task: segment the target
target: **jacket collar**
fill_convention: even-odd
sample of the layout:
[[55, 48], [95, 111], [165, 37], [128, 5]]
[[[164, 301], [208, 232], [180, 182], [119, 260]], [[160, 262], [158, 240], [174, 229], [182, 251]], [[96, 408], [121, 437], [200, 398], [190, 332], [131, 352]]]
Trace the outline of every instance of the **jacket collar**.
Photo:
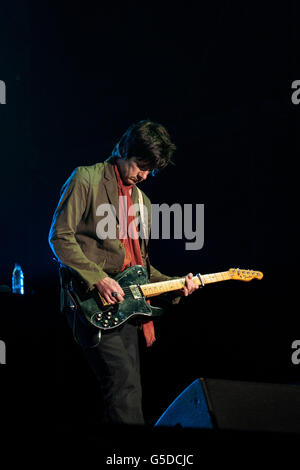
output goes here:
[[[106, 160], [104, 162], [104, 185], [106, 189], [107, 195], [110, 203], [113, 204], [116, 210], [116, 216], [119, 223], [119, 207], [118, 190], [117, 181], [114, 169], [115, 157], [111, 156]], [[138, 203], [138, 194], [137, 190], [136, 185], [133, 185], [132, 192], [132, 198], [133, 204]]]

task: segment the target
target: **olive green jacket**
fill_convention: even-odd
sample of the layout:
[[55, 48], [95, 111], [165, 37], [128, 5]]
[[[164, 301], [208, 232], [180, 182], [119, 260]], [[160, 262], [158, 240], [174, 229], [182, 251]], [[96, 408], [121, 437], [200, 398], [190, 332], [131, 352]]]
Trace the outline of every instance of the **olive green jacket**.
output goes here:
[[[118, 189], [112, 157], [102, 163], [98, 163], [94, 165], [77, 167], [62, 187], [60, 200], [54, 214], [49, 235], [49, 243], [57, 259], [64, 265], [70, 268], [85, 282], [87, 290], [92, 289], [98, 281], [108, 276], [120, 272], [124, 261], [125, 251], [123, 244], [119, 239], [119, 210]], [[102, 204], [110, 204], [114, 206], [116, 213], [115, 223], [116, 227], [116, 238], [99, 238], [97, 234], [97, 225], [105, 215], [97, 215], [97, 209]], [[170, 279], [170, 277], [162, 274], [150, 264], [147, 252], [149, 239], [140, 239], [141, 252], [145, 267], [147, 265], [151, 283]], [[142, 193], [148, 216], [148, 224], [149, 230], [151, 225], [151, 203], [147, 196]], [[133, 203], [138, 203], [138, 192], [136, 186], [133, 186], [132, 195]], [[180, 301], [174, 298], [173, 303]]]

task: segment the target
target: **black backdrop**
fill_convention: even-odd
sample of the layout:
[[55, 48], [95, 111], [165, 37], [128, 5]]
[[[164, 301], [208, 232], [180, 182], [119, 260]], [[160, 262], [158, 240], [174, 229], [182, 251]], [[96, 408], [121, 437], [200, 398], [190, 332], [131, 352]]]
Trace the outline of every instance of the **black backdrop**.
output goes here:
[[[56, 382], [59, 393], [59, 424], [71, 423], [73, 404], [81, 401], [78, 414], [84, 419], [93, 419], [93, 411], [84, 401], [95, 392], [96, 386], [80, 355], [63, 320], [58, 314], [58, 273], [46, 238], [61, 186], [76, 166], [93, 164], [107, 158], [115, 142], [131, 123], [148, 117], [166, 126], [177, 146], [174, 165], [141, 186], [154, 203], [205, 204], [204, 245], [200, 251], [185, 251], [185, 240], [151, 240], [150, 253], [153, 266], [170, 275], [216, 272], [234, 267], [257, 269], [264, 273], [264, 280], [247, 283], [234, 282], [208, 286], [186, 299], [156, 325], [158, 340], [151, 350], [142, 349], [145, 413], [150, 421], [155, 421], [174, 398], [197, 377], [207, 377], [295, 383], [300, 368], [291, 361], [291, 344], [297, 337], [297, 309], [293, 303], [297, 292], [297, 159], [299, 155], [299, 141], [296, 137], [300, 108], [291, 102], [291, 83], [299, 78], [296, 27], [298, 13], [296, 3], [273, 4], [215, 1], [192, 4], [128, 1], [124, 2], [36, 1], [24, 0], [1, 4], [1, 34], [0, 79], [6, 82], [7, 104], [0, 107], [0, 134], [2, 213], [0, 283], [9, 285], [14, 262], [19, 261], [25, 274], [26, 299], [35, 306], [30, 310], [2, 308], [2, 338], [10, 346], [10, 330], [23, 338], [24, 327], [29, 337], [22, 347], [31, 351], [34, 388], [44, 372], [48, 389]], [[6, 369], [14, 379], [21, 365], [17, 340], [7, 352]]]

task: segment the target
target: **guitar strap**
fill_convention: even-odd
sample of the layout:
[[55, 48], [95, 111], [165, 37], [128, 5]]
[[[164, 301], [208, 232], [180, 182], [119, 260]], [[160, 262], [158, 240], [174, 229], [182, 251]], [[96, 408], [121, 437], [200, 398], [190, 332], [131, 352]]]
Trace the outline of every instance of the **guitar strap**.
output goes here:
[[[144, 243], [145, 251], [145, 258], [147, 267], [148, 275], [150, 281], [150, 261], [148, 255], [147, 247], [146, 242], [146, 238], [148, 235], [148, 226], [145, 220], [144, 203], [142, 194], [141, 190], [137, 186], [139, 200], [140, 216], [142, 231], [142, 243]], [[148, 322], [143, 323], [140, 327], [143, 331], [146, 341], [147, 347], [151, 346], [156, 339], [155, 336], [155, 331], [153, 321], [149, 320]], [[150, 299], [146, 302], [150, 304]]]
[[146, 242], [146, 238], [148, 234], [148, 227], [145, 220], [144, 203], [143, 196], [141, 191], [136, 185], [136, 188], [138, 192], [139, 205], [140, 211], [140, 217], [143, 235], [141, 239], [143, 241], [140, 243], [144, 243], [145, 253], [145, 257], [149, 279], [150, 279], [150, 263]]
[[141, 238], [145, 239], [147, 232], [147, 225], [145, 221], [144, 204], [143, 198], [141, 190], [137, 187], [138, 194], [139, 200], [140, 214], [142, 229], [143, 237]]

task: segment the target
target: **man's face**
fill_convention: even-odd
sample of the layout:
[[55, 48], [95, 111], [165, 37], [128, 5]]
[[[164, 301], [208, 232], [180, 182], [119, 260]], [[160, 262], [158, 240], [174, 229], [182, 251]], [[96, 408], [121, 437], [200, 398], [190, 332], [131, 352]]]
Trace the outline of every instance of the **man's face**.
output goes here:
[[124, 184], [129, 185], [136, 184], [145, 180], [146, 180], [151, 170], [141, 170], [138, 166], [135, 157], [133, 157], [127, 160], [118, 159], [117, 162], [119, 171]]

